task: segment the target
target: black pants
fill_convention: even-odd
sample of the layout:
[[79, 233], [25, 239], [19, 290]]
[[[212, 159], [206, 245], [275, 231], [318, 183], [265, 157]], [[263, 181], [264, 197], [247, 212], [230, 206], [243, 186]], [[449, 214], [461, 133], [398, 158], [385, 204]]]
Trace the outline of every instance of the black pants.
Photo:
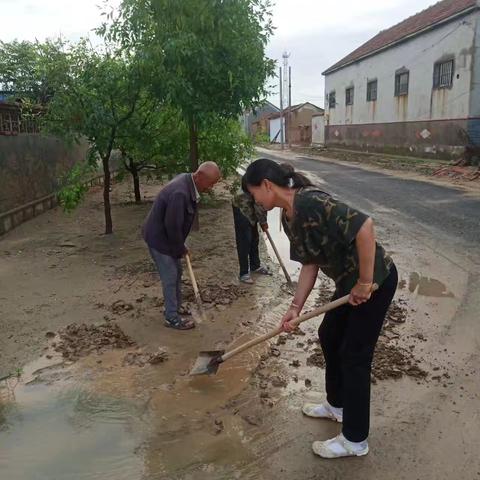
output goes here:
[[260, 267], [259, 248], [259, 240], [258, 223], [252, 226], [248, 219], [241, 212], [237, 207], [233, 207], [233, 212], [235, 231], [237, 249], [240, 271], [240, 276], [247, 274], [251, 271], [258, 269]]
[[[326, 389], [328, 402], [335, 407], [343, 408], [343, 434], [349, 441], [358, 442], [365, 440], [369, 433], [370, 407], [370, 378], [372, 361], [376, 344], [389, 306], [396, 290], [398, 279], [396, 267], [392, 265], [390, 274], [378, 290], [374, 293], [369, 301], [358, 306], [345, 305], [326, 313], [323, 321], [319, 329], [319, 337], [326, 364]], [[333, 300], [341, 295], [336, 291]]]

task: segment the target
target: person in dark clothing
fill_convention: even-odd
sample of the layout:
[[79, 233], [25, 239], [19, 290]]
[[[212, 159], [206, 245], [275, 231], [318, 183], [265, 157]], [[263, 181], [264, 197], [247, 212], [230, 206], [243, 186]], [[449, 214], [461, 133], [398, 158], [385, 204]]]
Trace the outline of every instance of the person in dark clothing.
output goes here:
[[144, 239], [148, 246], [150, 254], [156, 265], [163, 286], [165, 324], [169, 327], [182, 330], [190, 329], [195, 326], [194, 321], [183, 319], [180, 314], [181, 304], [181, 282], [182, 272], [181, 259], [188, 251], [185, 242], [193, 223], [201, 193], [210, 190], [220, 178], [220, 172], [218, 166], [213, 162], [205, 162], [192, 174], [180, 174], [167, 184], [158, 194], [150, 211], [144, 223], [142, 231]]
[[[335, 199], [312, 184], [289, 165], [280, 165], [268, 159], [261, 159], [252, 163], [247, 169], [245, 176], [248, 191], [254, 196], [256, 202], [268, 210], [277, 207], [283, 208], [282, 223], [291, 244], [291, 259], [302, 263], [298, 285], [293, 301], [280, 322], [284, 331], [291, 331], [291, 322], [298, 317], [313, 287], [320, 269], [335, 282], [336, 288], [333, 299], [349, 294], [349, 304], [327, 313], [319, 330], [320, 341], [326, 364], [326, 400], [319, 404], [304, 404], [303, 411], [306, 415], [317, 418], [326, 418], [343, 422], [341, 434], [327, 441], [313, 442], [313, 452], [325, 458], [366, 455], [368, 450], [371, 366], [375, 348], [387, 310], [396, 290], [398, 279], [396, 267], [381, 245], [376, 242], [372, 219], [363, 213]], [[378, 289], [373, 293], [373, 284], [378, 285]]]
[[240, 189], [233, 195], [232, 204], [237, 251], [239, 262], [240, 271], [239, 276], [240, 281], [247, 284], [253, 284], [251, 273], [266, 275], [272, 275], [266, 267], [261, 265], [259, 250], [259, 237], [258, 224], [264, 232], [268, 230], [267, 213], [264, 208], [256, 204], [251, 194]]

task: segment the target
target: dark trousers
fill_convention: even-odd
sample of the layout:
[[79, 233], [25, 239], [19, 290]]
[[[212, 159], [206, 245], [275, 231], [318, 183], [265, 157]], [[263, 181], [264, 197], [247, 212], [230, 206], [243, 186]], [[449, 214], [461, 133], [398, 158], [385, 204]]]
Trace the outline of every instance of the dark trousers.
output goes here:
[[259, 246], [259, 240], [258, 223], [252, 226], [248, 219], [241, 212], [239, 208], [233, 206], [233, 212], [235, 231], [236, 242], [240, 271], [240, 276], [247, 274], [251, 271], [258, 269], [260, 267]]
[[[372, 361], [376, 344], [389, 306], [396, 290], [398, 279], [396, 267], [392, 264], [390, 274], [378, 290], [374, 293], [369, 301], [358, 306], [345, 305], [326, 313], [323, 321], [319, 329], [319, 337], [326, 364], [326, 372], [325, 376], [327, 397], [328, 402], [335, 407], [343, 408], [343, 435], [349, 440], [355, 442], [362, 442], [368, 437], [369, 431], [370, 409], [370, 378]], [[341, 295], [336, 291], [333, 300]]]

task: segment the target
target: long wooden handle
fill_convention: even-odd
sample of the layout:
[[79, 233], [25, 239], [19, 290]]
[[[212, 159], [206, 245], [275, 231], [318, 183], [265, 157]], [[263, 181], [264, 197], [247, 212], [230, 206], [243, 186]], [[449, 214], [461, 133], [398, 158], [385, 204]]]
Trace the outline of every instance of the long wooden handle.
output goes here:
[[[243, 344], [221, 356], [221, 360], [224, 361], [252, 347], [278, 335], [283, 331], [280, 326], [263, 335]], [[301, 324], [301, 323], [347, 303], [348, 303], [349, 295], [345, 295], [345, 296], [316, 309], [306, 314], [300, 316], [291, 324], [296, 327]]]
[[198, 287], [192, 267], [189, 253], [188, 252], [185, 256], [190, 278], [192, 283], [193, 288], [195, 297], [198, 303], [199, 301], [201, 305], [201, 300], [200, 293]]
[[274, 251], [276, 256], [285, 276], [288, 283], [288, 284], [292, 285], [292, 281], [290, 276], [282, 260], [274, 242], [268, 230], [266, 230], [266, 234], [269, 241]]
[[[294, 328], [306, 321], [348, 303], [350, 295], [348, 294], [324, 305], [298, 317], [290, 323]], [[276, 336], [284, 331], [280, 326], [263, 335], [243, 344], [236, 348], [222, 355], [221, 360], [222, 362], [256, 345]], [[372, 292], [375, 292], [378, 288], [378, 284], [372, 284]]]

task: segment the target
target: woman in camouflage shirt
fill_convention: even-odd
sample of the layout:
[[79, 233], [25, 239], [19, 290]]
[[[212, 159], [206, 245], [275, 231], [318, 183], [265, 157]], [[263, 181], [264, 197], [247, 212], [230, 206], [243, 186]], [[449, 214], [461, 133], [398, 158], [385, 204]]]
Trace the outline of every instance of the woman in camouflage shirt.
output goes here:
[[240, 187], [232, 197], [232, 204], [237, 251], [239, 262], [239, 280], [244, 283], [249, 284], [254, 283], [250, 273], [256, 273], [262, 275], [271, 275], [270, 271], [266, 267], [261, 265], [259, 250], [259, 239], [258, 224], [264, 232], [268, 230], [267, 214], [266, 210], [262, 207], [256, 204], [251, 194]]
[[[282, 221], [285, 231], [291, 242], [291, 259], [302, 263], [297, 289], [293, 301], [281, 320], [283, 331], [291, 331], [290, 322], [299, 315], [316, 281], [319, 269], [335, 282], [336, 290], [333, 299], [349, 294], [349, 304], [338, 308], [326, 314], [319, 329], [319, 336], [326, 363], [326, 400], [320, 404], [304, 404], [303, 411], [307, 416], [325, 418], [343, 422], [341, 435], [326, 441], [314, 442], [312, 447], [315, 453], [326, 458], [364, 455], [368, 453], [369, 416], [370, 404], [370, 374], [374, 350], [389, 306], [396, 290], [398, 278], [395, 264], [376, 241], [372, 219], [363, 213], [335, 199], [315, 186], [305, 177], [286, 164], [280, 165], [270, 159], [259, 159], [248, 167], [244, 177], [244, 183], [256, 202], [268, 210], [278, 207], [283, 209]], [[372, 287], [375, 282], [379, 289], [372, 294]]]

